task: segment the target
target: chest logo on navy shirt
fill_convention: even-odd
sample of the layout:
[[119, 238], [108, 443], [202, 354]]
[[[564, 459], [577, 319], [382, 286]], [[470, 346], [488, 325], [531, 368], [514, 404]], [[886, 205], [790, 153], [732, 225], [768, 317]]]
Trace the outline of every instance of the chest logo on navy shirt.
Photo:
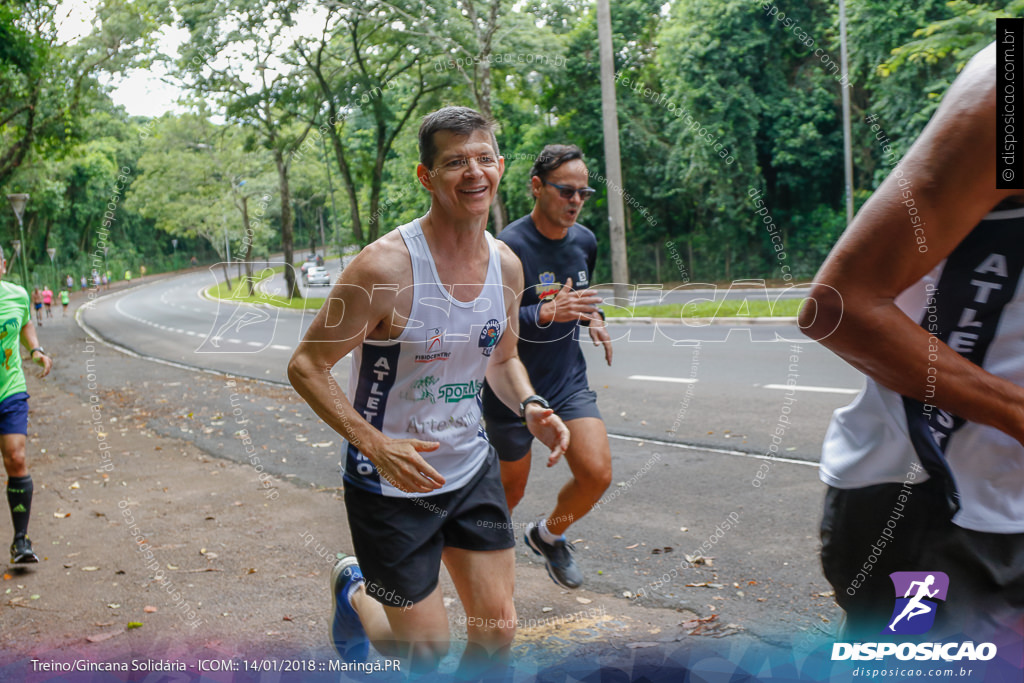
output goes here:
[[501, 327], [500, 322], [496, 319], [491, 319], [484, 325], [479, 338], [478, 345], [481, 349], [482, 354], [489, 357], [501, 336]]
[[561, 283], [556, 282], [556, 276], [554, 272], [548, 271], [540, 273], [539, 277], [540, 283], [535, 286], [538, 299], [543, 300], [553, 297], [560, 289]]
[[446, 361], [450, 358], [451, 352], [443, 350], [445, 330], [441, 328], [431, 328], [426, 331], [424, 341], [424, 353], [417, 354], [413, 360], [417, 363], [427, 363], [439, 360]]

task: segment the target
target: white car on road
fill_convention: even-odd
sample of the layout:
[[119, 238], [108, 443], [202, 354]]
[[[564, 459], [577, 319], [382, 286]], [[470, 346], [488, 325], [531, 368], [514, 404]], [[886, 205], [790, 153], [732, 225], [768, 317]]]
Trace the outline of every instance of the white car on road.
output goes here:
[[322, 266], [312, 266], [307, 268], [304, 274], [305, 282], [307, 286], [314, 286], [318, 285], [327, 286], [331, 286], [331, 278], [326, 268]]

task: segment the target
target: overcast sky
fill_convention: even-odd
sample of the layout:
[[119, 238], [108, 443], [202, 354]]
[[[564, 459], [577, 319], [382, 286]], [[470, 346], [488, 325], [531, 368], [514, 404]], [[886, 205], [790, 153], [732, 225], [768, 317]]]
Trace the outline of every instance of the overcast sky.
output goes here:
[[[104, 76], [101, 80], [112, 87], [111, 97], [115, 104], [123, 106], [130, 115], [157, 117], [168, 111], [185, 111], [176, 101], [183, 91], [168, 78], [166, 68], [159, 63], [149, 70], [131, 70], [125, 78]], [[63, 42], [74, 42], [90, 32], [91, 24], [95, 11], [96, 0], [64, 0], [59, 11], [58, 37]], [[319, 36], [323, 26], [323, 9], [317, 8], [313, 14], [303, 12], [295, 16], [296, 26], [291, 33], [297, 38], [303, 36]], [[189, 36], [185, 29], [165, 25], [158, 34], [158, 46], [161, 52], [172, 57], [177, 57], [178, 48]], [[275, 64], [272, 58], [268, 63], [268, 77], [272, 77]], [[254, 70], [250, 75], [255, 83], [256, 76]], [[224, 59], [230, 59], [231, 55], [224, 55]]]

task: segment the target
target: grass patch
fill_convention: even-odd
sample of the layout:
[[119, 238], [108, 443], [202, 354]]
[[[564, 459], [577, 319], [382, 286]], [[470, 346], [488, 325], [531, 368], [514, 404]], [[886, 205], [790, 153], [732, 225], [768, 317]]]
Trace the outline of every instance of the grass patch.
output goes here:
[[[774, 302], [741, 300], [710, 302], [693, 302], [685, 304], [677, 304], [638, 306], [631, 310], [612, 306], [604, 307], [608, 318], [637, 318], [644, 317], [677, 319], [681, 318], [746, 317], [796, 317], [804, 299], [785, 299]], [[257, 293], [250, 297], [243, 279], [233, 278], [231, 290], [222, 282], [206, 290], [208, 295], [214, 298], [243, 303], [262, 303], [295, 310], [319, 310], [325, 303], [326, 297], [297, 298], [290, 300], [280, 296]], [[283, 270], [283, 265], [270, 269], [263, 269], [253, 277], [260, 282]]]
[[637, 306], [632, 310], [609, 306], [604, 309], [608, 318], [617, 317], [621, 318], [640, 317], [667, 318], [678, 319], [682, 317], [689, 318], [736, 317], [796, 317], [804, 299], [784, 299], [776, 302], [760, 301], [750, 301], [742, 300], [725, 300], [717, 302], [692, 302], [684, 304]]
[[[282, 296], [265, 294], [257, 291], [251, 297], [248, 293], [248, 289], [244, 278], [232, 278], [232, 287], [228, 288], [227, 283], [221, 282], [206, 290], [207, 295], [213, 298], [239, 303], [266, 304], [288, 309], [303, 310], [320, 310], [326, 297], [300, 298], [288, 299]], [[277, 273], [283, 272], [284, 266], [279, 266], [272, 268], [265, 268], [254, 274], [254, 280], [259, 283]]]

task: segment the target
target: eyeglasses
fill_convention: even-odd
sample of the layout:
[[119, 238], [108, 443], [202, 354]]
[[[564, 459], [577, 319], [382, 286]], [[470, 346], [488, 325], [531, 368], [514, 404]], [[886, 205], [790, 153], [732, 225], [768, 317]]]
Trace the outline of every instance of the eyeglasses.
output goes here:
[[548, 182], [541, 178], [543, 184], [554, 187], [562, 198], [570, 201], [577, 192], [579, 194], [581, 201], [585, 201], [598, 191], [589, 187], [577, 188]]

